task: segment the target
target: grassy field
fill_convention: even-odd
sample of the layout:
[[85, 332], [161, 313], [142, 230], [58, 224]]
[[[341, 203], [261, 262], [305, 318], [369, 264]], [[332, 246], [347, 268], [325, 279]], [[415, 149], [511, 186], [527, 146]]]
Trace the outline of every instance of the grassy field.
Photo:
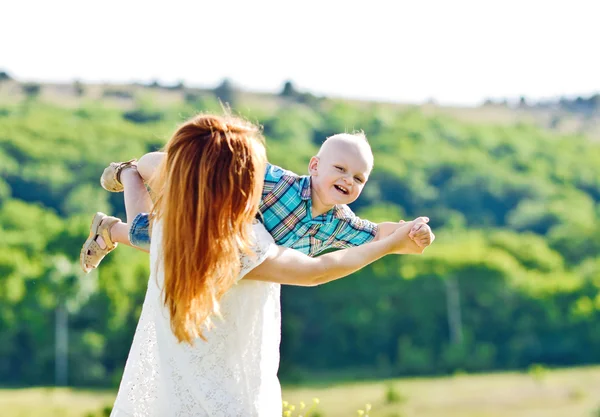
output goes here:
[[[542, 369], [527, 373], [510, 373], [479, 375], [461, 375], [443, 378], [417, 379], [400, 379], [385, 381], [334, 385], [327, 387], [284, 387], [283, 398], [296, 407], [291, 416], [299, 416], [301, 400], [310, 405], [314, 397], [319, 398], [318, 412], [320, 417], [357, 416], [359, 409], [365, 410], [366, 403], [372, 406], [369, 416], [382, 417], [584, 417], [600, 417], [600, 367], [583, 368], [549, 371]], [[44, 388], [0, 389], [0, 414], [4, 417], [69, 417], [102, 416], [102, 409], [111, 405], [115, 395], [113, 391], [96, 391]]]

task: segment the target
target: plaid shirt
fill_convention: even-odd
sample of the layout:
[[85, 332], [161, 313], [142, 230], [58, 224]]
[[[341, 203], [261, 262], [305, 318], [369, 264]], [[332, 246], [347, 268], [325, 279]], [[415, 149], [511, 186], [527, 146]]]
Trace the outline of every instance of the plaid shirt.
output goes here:
[[265, 179], [261, 202], [259, 206], [259, 218], [272, 236], [277, 244], [298, 250], [308, 255], [313, 256], [325, 250], [335, 248], [339, 249], [363, 244], [372, 240], [377, 233], [378, 226], [370, 221], [358, 218], [347, 205], [338, 205], [324, 214], [312, 218], [311, 211], [312, 206], [310, 176], [300, 176], [274, 165], [268, 164]]
[[[312, 218], [311, 211], [312, 204], [310, 176], [300, 176], [274, 165], [268, 164], [265, 176], [264, 186], [260, 204], [258, 217], [278, 245], [292, 248], [311, 256], [329, 249], [340, 249], [360, 245], [371, 241], [377, 233], [378, 228], [377, 224], [358, 218], [347, 205], [338, 205], [324, 214]], [[148, 214], [142, 213], [137, 215], [130, 227], [129, 237], [132, 244], [139, 247], [149, 249], [150, 241]]]

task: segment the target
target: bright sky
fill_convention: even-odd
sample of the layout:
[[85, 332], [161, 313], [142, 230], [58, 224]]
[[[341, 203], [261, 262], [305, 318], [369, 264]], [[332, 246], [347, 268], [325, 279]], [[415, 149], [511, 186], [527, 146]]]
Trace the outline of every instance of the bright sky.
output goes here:
[[223, 0], [169, 1], [106, 0], [97, 2], [66, 0], [8, 0], [0, 10], [0, 67], [22, 81], [71, 81], [77, 78], [87, 82], [120, 82], [157, 80], [166, 83], [182, 80], [190, 86], [215, 87], [225, 76], [244, 89], [272, 92], [280, 91], [285, 80], [291, 79], [298, 88], [320, 95], [405, 102], [422, 102], [432, 98], [443, 104], [478, 104], [485, 98], [516, 98], [521, 95], [539, 98], [600, 92], [600, 0], [478, 0], [410, 0], [345, 0], [254, 0], [232, 1]]

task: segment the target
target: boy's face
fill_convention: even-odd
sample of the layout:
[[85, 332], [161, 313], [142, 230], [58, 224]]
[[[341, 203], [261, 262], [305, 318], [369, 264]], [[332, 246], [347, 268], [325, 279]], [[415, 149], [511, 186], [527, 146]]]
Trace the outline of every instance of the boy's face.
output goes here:
[[312, 158], [309, 164], [313, 191], [317, 196], [322, 204], [333, 206], [337, 204], [349, 204], [357, 199], [369, 177], [372, 165], [372, 156], [367, 144], [363, 144], [352, 141], [335, 141], [320, 150], [319, 155]]

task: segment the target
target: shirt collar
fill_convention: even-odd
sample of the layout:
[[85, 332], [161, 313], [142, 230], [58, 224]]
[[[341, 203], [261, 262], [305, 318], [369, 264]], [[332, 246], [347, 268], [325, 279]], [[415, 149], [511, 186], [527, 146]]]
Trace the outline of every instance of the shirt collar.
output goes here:
[[310, 200], [311, 198], [311, 180], [310, 176], [302, 176], [300, 180], [301, 191], [300, 194], [302, 200]]
[[353, 213], [347, 205], [335, 205], [333, 209], [333, 215], [335, 218], [343, 220], [352, 218], [353, 217]]

